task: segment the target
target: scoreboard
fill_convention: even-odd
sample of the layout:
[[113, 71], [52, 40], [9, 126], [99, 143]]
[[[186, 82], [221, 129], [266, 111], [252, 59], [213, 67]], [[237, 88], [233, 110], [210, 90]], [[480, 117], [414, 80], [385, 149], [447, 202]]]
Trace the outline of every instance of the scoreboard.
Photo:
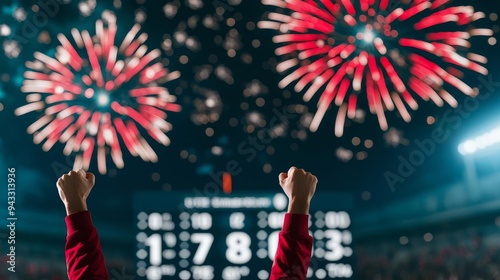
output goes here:
[[[222, 279], [227, 280], [250, 279], [269, 279], [273, 259], [277, 248], [278, 238], [288, 206], [288, 199], [283, 193], [236, 193], [213, 196], [200, 196], [192, 193], [170, 192], [139, 192], [134, 195], [134, 209], [137, 228], [136, 271], [139, 279], [157, 280], [162, 279], [190, 279], [199, 280]], [[352, 236], [350, 229], [351, 221], [350, 211], [353, 207], [353, 199], [349, 194], [333, 192], [317, 192], [311, 204], [309, 219], [309, 232], [313, 237], [313, 248], [311, 264], [308, 270], [308, 279], [354, 279], [354, 262]]]

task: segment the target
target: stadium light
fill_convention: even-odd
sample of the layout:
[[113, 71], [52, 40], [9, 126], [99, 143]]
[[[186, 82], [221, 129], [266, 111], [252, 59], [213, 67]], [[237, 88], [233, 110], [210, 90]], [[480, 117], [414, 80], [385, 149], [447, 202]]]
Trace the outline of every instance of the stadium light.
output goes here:
[[498, 127], [489, 132], [477, 137], [473, 139], [468, 140], [460, 144], [458, 147], [459, 152], [464, 155], [472, 154], [496, 144], [500, 144], [500, 127]]

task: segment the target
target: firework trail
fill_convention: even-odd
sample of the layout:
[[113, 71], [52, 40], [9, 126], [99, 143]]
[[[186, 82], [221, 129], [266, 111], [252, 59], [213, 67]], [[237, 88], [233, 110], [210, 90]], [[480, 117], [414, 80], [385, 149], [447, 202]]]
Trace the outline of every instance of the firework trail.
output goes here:
[[25, 63], [28, 69], [24, 74], [25, 79], [21, 91], [27, 94], [27, 104], [15, 110], [16, 115], [22, 115], [34, 111], [43, 112], [42, 117], [29, 126], [27, 132], [34, 135], [34, 143], [38, 144], [45, 141], [42, 147], [47, 152], [58, 141], [65, 143], [64, 154], [78, 153], [73, 167], [88, 169], [95, 149], [97, 152], [98, 169], [101, 174], [106, 174], [106, 157], [109, 153], [115, 165], [119, 168], [124, 167], [120, 139], [132, 155], [141, 157], [145, 161], [157, 162], [157, 155], [142, 136], [141, 131], [147, 133], [155, 140], [164, 145], [169, 145], [170, 141], [165, 133], [171, 130], [171, 124], [166, 121], [166, 111], [180, 112], [180, 106], [173, 103], [175, 99], [162, 84], [179, 77], [179, 72], [169, 72], [161, 62], [154, 62], [162, 55], [158, 48], [149, 52], [145, 44], [148, 35], [140, 32], [140, 25], [136, 23], [127, 34], [119, 47], [115, 45], [117, 26], [112, 15], [96, 21], [96, 33], [94, 38], [85, 30], [72, 29], [71, 33], [74, 43], [61, 33], [57, 37], [61, 45], [56, 48], [55, 58], [36, 51], [34, 61]]
[[449, 0], [427, 0], [401, 1], [399, 7], [389, 8], [389, 0], [342, 0], [336, 1], [262, 0], [263, 4], [278, 7], [283, 13], [269, 12], [268, 19], [258, 23], [260, 28], [279, 30], [281, 34], [274, 36], [273, 41], [281, 46], [274, 53], [288, 58], [276, 66], [279, 72], [290, 72], [278, 85], [283, 88], [295, 81], [295, 91], [300, 92], [308, 86], [303, 99], [308, 102], [316, 93], [321, 92], [318, 104], [318, 109], [310, 126], [311, 131], [316, 131], [332, 101], [339, 107], [335, 125], [335, 135], [342, 137], [346, 118], [354, 118], [359, 101], [366, 102], [371, 113], [377, 115], [381, 129], [388, 130], [385, 111], [397, 110], [407, 123], [411, 120], [405, 104], [414, 110], [419, 109], [414, 96], [418, 96], [426, 101], [431, 100], [438, 106], [443, 106], [445, 102], [455, 107], [458, 103], [447, 90], [456, 89], [467, 95], [476, 95], [475, 91], [460, 79], [463, 74], [460, 69], [465, 69], [485, 75], [489, 72], [484, 66], [488, 60], [483, 56], [469, 52], [471, 45], [470, 39], [475, 36], [493, 36], [493, 30], [474, 28], [470, 25], [486, 16], [483, 12], [475, 12], [473, 6], [461, 6], [445, 7]]

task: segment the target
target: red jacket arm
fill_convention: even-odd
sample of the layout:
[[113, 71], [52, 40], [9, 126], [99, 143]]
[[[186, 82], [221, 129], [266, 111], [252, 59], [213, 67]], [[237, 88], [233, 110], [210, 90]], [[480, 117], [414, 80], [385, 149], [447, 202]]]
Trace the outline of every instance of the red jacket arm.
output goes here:
[[270, 280], [287, 279], [292, 279], [297, 280], [302, 279], [306, 279], [307, 271], [311, 260], [312, 244], [312, 238], [308, 232], [308, 215], [286, 213], [285, 217], [283, 227], [279, 235], [278, 248], [274, 260], [271, 273]]
[[90, 214], [88, 211], [82, 211], [67, 216], [65, 220], [67, 228], [67, 234], [65, 250], [65, 254], [68, 273], [69, 280], [81, 280], [86, 279], [105, 280], [109, 279], [97, 231], [92, 222]]

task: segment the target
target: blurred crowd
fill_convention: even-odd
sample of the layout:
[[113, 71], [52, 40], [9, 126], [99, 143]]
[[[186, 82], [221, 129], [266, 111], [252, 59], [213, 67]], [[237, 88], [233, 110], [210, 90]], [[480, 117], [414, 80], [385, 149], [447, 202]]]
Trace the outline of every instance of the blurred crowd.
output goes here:
[[[0, 280], [68, 280], [64, 259], [65, 256], [59, 257], [47, 257], [43, 258], [41, 257], [27, 258], [23, 257], [16, 265], [16, 273], [9, 272], [5, 269], [0, 270]], [[117, 259], [108, 261], [107, 264], [108, 272], [110, 276], [110, 280], [131, 280], [135, 279], [132, 269], [133, 267], [133, 263], [129, 263], [123, 260]], [[1, 257], [1, 262], [4, 263], [8, 259], [5, 257]]]
[[[33, 239], [29, 241], [24, 238], [16, 247], [16, 262], [15, 273], [8, 272], [5, 265], [9, 258], [4, 254], [0, 255], [0, 280], [67, 280], [66, 265], [64, 255], [64, 239], [46, 238], [41, 237], [37, 240]], [[134, 280], [133, 274], [135, 265], [133, 259], [129, 260], [123, 257], [129, 255], [122, 251], [122, 255], [113, 255], [108, 252], [107, 257], [107, 266], [110, 280]], [[116, 248], [113, 252], [121, 252], [120, 248]], [[0, 244], [5, 247], [7, 244]]]
[[500, 255], [499, 228], [498, 233], [481, 233], [475, 230], [469, 231], [457, 231], [440, 233], [425, 241], [422, 236], [410, 238], [405, 237], [395, 242], [387, 241], [374, 245], [374, 243], [358, 246], [357, 254], [358, 262], [358, 273], [359, 279], [388, 280], [489, 280], [500, 280]]

